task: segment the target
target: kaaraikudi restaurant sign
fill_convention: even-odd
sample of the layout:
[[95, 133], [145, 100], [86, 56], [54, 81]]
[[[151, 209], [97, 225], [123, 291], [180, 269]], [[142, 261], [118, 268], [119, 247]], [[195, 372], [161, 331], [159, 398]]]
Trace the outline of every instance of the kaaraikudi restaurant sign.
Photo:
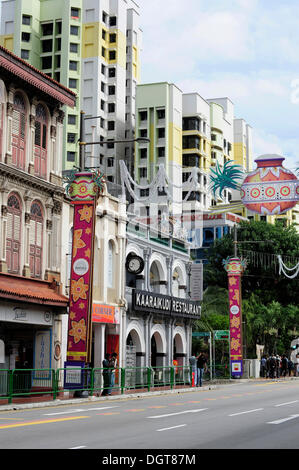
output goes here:
[[154, 293], [150, 293], [146, 291], [133, 290], [132, 299], [133, 305], [133, 309], [136, 311], [152, 312], [161, 313], [171, 315], [175, 315], [186, 316], [194, 318], [200, 318], [201, 314], [201, 309], [199, 302], [193, 301], [186, 299], [173, 297], [165, 295]]

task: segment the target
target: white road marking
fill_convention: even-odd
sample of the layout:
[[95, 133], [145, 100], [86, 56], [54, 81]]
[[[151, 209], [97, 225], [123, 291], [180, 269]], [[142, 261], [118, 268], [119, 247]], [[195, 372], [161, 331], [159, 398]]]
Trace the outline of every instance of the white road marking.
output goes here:
[[81, 449], [82, 448], [86, 448], [86, 446], [78, 446], [70, 448], [70, 450]]
[[113, 408], [117, 408], [119, 406], [104, 406], [106, 407], [101, 407], [85, 409], [76, 409], [68, 411], [60, 412], [45, 414], [47, 416], [59, 415], [64, 414], [68, 414], [73, 413], [90, 411], [99, 410], [104, 410]]
[[182, 427], [184, 427], [187, 425], [185, 424], [181, 424], [183, 425], [179, 425], [171, 427], [160, 429], [157, 430], [157, 432], [160, 432], [174, 429]]
[[274, 421], [266, 423], [268, 424], [280, 424], [287, 421], [294, 419], [299, 418], [299, 415], [291, 415], [293, 416], [289, 416], [289, 417]]
[[184, 411], [175, 413], [161, 415], [153, 416], [148, 416], [147, 418], [153, 419], [160, 418], [168, 417], [178, 415], [189, 413], [195, 413], [203, 411], [209, 409], [207, 408], [202, 408], [204, 409], [188, 410]]
[[250, 410], [236, 413], [228, 415], [229, 416], [235, 416], [239, 415], [246, 414], [254, 412], [263, 410], [263, 408], [259, 408], [259, 409]]
[[293, 401], [280, 404], [274, 405], [277, 407], [286, 405], [296, 403], [299, 401], [297, 400]]

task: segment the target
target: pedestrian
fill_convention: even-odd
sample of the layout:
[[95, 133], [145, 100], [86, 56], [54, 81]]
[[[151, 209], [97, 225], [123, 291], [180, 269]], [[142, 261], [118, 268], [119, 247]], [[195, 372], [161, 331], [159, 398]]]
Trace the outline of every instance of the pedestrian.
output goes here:
[[294, 365], [295, 368], [294, 373], [297, 378], [299, 375], [299, 354], [297, 354], [295, 358]]
[[190, 374], [190, 380], [191, 386], [196, 386], [197, 382], [197, 360], [195, 356], [193, 354], [189, 359], [190, 369], [191, 367]]
[[293, 374], [294, 368], [294, 364], [292, 360], [290, 358], [288, 361], [288, 370], [289, 376], [290, 378]]
[[264, 378], [265, 376], [266, 378], [267, 368], [267, 361], [265, 356], [262, 356], [260, 366], [260, 377]]
[[276, 357], [272, 354], [269, 359], [269, 376], [272, 380], [275, 376], [276, 366], [277, 364]]
[[110, 354], [106, 353], [105, 356], [104, 360], [102, 362], [103, 369], [102, 373], [103, 377], [103, 387], [102, 396], [106, 396], [108, 393], [109, 388], [110, 384], [110, 372], [109, 368], [110, 362]]
[[111, 356], [109, 364], [110, 372], [110, 384], [108, 392], [108, 395], [111, 395], [112, 389], [114, 388], [115, 382], [115, 371], [117, 367], [117, 353], [115, 352], [113, 352]]
[[286, 376], [288, 369], [288, 360], [285, 354], [283, 354], [281, 360], [281, 376], [286, 377]]
[[204, 371], [206, 371], [207, 366], [207, 362], [204, 353], [201, 352], [197, 357], [197, 381], [196, 386], [202, 386], [203, 377]]
[[276, 358], [276, 365], [275, 374], [276, 378], [279, 378], [280, 377], [281, 365], [281, 358], [277, 353]]

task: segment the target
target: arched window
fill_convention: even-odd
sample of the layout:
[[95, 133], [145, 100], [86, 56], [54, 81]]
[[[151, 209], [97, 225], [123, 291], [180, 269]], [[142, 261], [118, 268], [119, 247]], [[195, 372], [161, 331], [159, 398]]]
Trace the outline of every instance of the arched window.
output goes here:
[[47, 166], [47, 116], [45, 107], [41, 104], [38, 104], [36, 108], [35, 131], [34, 161], [34, 170], [36, 175], [42, 178], [46, 178]]
[[31, 206], [30, 215], [30, 241], [29, 256], [30, 272], [32, 277], [40, 278], [42, 274], [42, 251], [43, 229], [43, 214], [41, 205], [38, 201], [34, 201]]
[[7, 226], [6, 249], [6, 260], [8, 272], [15, 274], [19, 274], [20, 270], [20, 258], [21, 236], [21, 204], [20, 200], [17, 195], [12, 194], [8, 197], [7, 208]]
[[23, 97], [20, 93], [16, 93], [14, 97], [13, 109], [12, 130], [12, 162], [17, 168], [24, 169], [25, 167], [25, 160], [26, 138], [26, 126], [27, 122], [26, 115], [26, 109], [25, 102]]
[[114, 258], [113, 260], [114, 256], [113, 257], [114, 252], [113, 245], [112, 241], [109, 241], [108, 244], [108, 267], [107, 286], [110, 288], [112, 288], [114, 284]]

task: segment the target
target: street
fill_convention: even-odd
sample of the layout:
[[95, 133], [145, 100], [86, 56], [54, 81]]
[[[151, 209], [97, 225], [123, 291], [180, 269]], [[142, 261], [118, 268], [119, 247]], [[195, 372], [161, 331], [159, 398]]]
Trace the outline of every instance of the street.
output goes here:
[[147, 396], [142, 397], [80, 402], [77, 406], [73, 404], [22, 410], [0, 411], [0, 449], [71, 449], [75, 450], [94, 449], [299, 449], [299, 380], [285, 380], [278, 381], [255, 381], [243, 383], [222, 385], [213, 390], [204, 389], [176, 394]]

